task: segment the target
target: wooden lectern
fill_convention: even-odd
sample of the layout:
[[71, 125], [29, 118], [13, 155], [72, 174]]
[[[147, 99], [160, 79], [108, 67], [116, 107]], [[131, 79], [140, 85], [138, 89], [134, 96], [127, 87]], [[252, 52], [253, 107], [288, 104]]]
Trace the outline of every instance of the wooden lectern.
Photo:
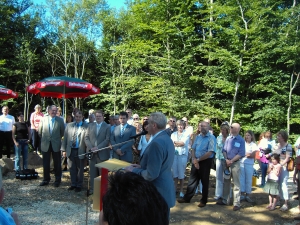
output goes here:
[[99, 163], [95, 165], [96, 167], [101, 168], [101, 176], [95, 178], [94, 181], [93, 206], [93, 210], [97, 211], [101, 211], [102, 209], [102, 199], [107, 189], [108, 185], [108, 171], [113, 172], [128, 166], [132, 164], [130, 163], [116, 159], [111, 159], [106, 161]]

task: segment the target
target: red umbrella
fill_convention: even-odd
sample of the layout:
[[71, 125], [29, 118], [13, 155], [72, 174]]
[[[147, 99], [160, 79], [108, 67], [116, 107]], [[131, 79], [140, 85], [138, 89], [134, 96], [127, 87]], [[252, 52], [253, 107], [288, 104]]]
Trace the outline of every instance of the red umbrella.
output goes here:
[[6, 100], [12, 98], [16, 98], [18, 97], [18, 93], [14, 92], [10, 89], [9, 89], [2, 85], [0, 85], [0, 99], [2, 100]]
[[41, 93], [39, 94], [43, 97], [66, 98], [71, 98], [78, 97], [83, 98], [87, 97], [91, 95], [98, 94], [100, 93], [100, 89], [91, 84], [86, 81], [80, 79], [63, 76], [59, 76], [61, 77], [49, 77], [28, 86], [26, 89], [29, 93], [36, 94]]

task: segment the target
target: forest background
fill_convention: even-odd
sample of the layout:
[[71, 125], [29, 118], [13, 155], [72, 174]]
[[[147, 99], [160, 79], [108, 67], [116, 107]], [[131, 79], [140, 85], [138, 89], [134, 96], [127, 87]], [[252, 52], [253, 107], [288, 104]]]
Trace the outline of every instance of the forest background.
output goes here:
[[90, 109], [102, 109], [108, 114], [115, 114], [128, 108], [142, 116], [159, 110], [168, 116], [187, 117], [195, 128], [200, 120], [207, 117], [211, 118], [211, 123], [217, 134], [222, 121], [239, 122], [244, 130], [252, 129], [257, 135], [263, 131], [270, 130], [274, 132], [284, 129], [290, 133], [293, 140], [300, 131], [300, 91], [298, 80], [300, 73], [300, 61], [299, 31], [300, 9], [297, 0], [204, 0], [197, 1], [185, 0], [128, 0], [125, 8], [118, 10], [109, 7], [105, 0], [46, 0], [43, 5], [34, 4], [29, 0], [0, 0], [0, 83], [19, 93], [19, 98], [0, 102], [1, 105], [8, 105], [12, 115], [23, 109], [26, 117], [32, 112], [35, 104], [41, 104], [44, 108], [51, 103], [62, 105], [62, 100], [30, 95], [25, 90], [28, 85], [49, 76], [68, 76], [84, 79], [101, 88], [101, 94], [84, 99], [66, 99], [67, 111], [76, 105], [86, 112]]

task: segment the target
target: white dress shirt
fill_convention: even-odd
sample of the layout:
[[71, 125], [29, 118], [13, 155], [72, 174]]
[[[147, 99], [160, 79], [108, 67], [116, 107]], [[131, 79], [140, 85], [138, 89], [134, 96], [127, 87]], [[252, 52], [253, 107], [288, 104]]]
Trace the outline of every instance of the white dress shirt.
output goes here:
[[15, 123], [15, 118], [13, 116], [9, 115], [1, 115], [0, 118], [0, 131], [12, 131], [13, 124]]

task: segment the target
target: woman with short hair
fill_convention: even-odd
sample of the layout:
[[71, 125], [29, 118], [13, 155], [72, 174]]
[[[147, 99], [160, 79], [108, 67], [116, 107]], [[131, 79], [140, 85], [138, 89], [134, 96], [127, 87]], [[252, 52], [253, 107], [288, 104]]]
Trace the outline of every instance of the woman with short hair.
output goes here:
[[216, 157], [216, 184], [215, 195], [214, 199], [217, 200], [223, 195], [223, 184], [225, 165], [225, 159], [223, 154], [222, 151], [225, 141], [229, 135], [230, 131], [230, 128], [228, 123], [227, 122], [223, 122], [221, 125], [220, 130], [220, 134], [217, 138], [216, 151], [215, 159]]
[[250, 203], [254, 202], [250, 197], [252, 189], [252, 178], [254, 170], [254, 167], [253, 169], [255, 155], [258, 150], [258, 147], [255, 142], [255, 138], [254, 133], [250, 130], [246, 131], [244, 138], [245, 140], [245, 156], [241, 159], [240, 164], [240, 185], [241, 195], [240, 200], [245, 200]]
[[185, 124], [183, 120], [178, 120], [176, 123], [177, 129], [178, 130], [171, 134], [171, 138], [174, 144], [175, 149], [175, 153], [174, 160], [172, 168], [173, 172], [173, 176], [174, 180], [175, 190], [177, 190], [178, 181], [179, 179], [180, 185], [180, 197], [184, 197], [183, 190], [183, 180], [184, 180], [187, 161], [188, 155], [188, 148], [190, 137], [190, 135], [185, 130]]
[[35, 110], [36, 111], [32, 113], [30, 117], [31, 131], [31, 141], [33, 148], [37, 153], [40, 148], [40, 138], [38, 134], [38, 130], [39, 124], [42, 119], [44, 116], [44, 115], [41, 111], [41, 107], [38, 103], [34, 108]]
[[14, 142], [15, 146], [15, 169], [16, 173], [19, 173], [21, 169], [20, 168], [20, 157], [22, 152], [23, 164], [23, 169], [27, 169], [28, 161], [28, 145], [30, 138], [30, 129], [24, 120], [24, 116], [22, 112], [19, 112], [17, 115], [18, 120], [19, 121], [14, 124], [13, 125], [12, 134], [12, 138]]

